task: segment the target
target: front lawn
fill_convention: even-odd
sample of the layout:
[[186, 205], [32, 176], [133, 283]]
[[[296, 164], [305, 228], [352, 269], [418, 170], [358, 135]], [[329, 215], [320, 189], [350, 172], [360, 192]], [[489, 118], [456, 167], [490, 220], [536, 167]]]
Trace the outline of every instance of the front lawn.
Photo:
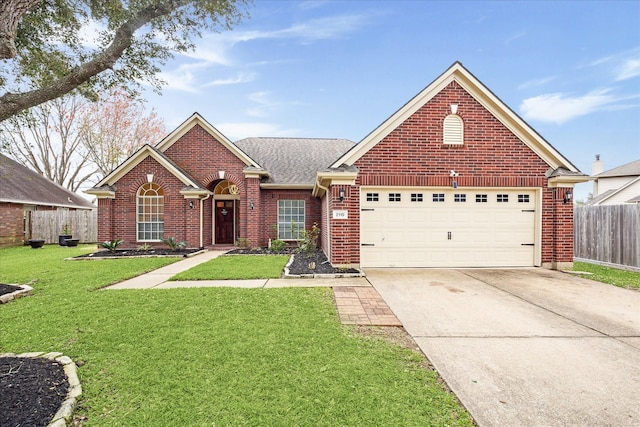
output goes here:
[[594, 280], [614, 285], [619, 287], [633, 289], [640, 289], [640, 273], [631, 271], [608, 267], [589, 263], [579, 262], [574, 262], [574, 271], [593, 273], [590, 275], [584, 275], [583, 277]]
[[0, 352], [61, 351], [78, 362], [83, 391], [75, 416], [83, 425], [154, 426], [271, 425], [275, 426], [404, 425], [473, 425], [469, 416], [452, 394], [445, 392], [433, 372], [423, 368], [424, 356], [378, 339], [362, 337], [339, 323], [329, 288], [244, 289], [212, 288], [129, 290], [95, 290], [175, 260], [156, 258], [79, 262], [61, 260], [66, 256], [92, 249], [47, 247], [39, 251], [28, 248], [0, 249], [0, 283], [24, 283], [36, 278], [34, 294], [0, 306]]
[[282, 274], [284, 268], [290, 257], [286, 255], [263, 255], [259, 256], [253, 255], [224, 255], [196, 266], [186, 271], [173, 276], [170, 280], [231, 280], [279, 278]]

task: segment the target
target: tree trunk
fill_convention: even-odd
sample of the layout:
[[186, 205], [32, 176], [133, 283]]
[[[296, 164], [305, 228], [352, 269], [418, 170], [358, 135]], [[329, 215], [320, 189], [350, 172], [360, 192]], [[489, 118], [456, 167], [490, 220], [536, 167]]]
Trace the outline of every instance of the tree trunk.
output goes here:
[[0, 59], [8, 59], [16, 56], [15, 40], [17, 33], [17, 28], [24, 14], [38, 4], [40, 0], [2, 0], [0, 3]]

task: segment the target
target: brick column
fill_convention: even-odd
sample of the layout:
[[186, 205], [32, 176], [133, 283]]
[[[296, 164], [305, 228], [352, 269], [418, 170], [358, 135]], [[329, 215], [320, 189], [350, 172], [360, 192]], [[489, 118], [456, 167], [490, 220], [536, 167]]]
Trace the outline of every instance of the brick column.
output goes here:
[[[335, 266], [354, 267], [360, 265], [360, 232], [359, 221], [360, 211], [359, 186], [343, 185], [334, 185], [330, 187], [331, 195], [329, 204], [328, 221], [330, 222], [331, 256], [331, 263]], [[348, 210], [348, 218], [344, 219], [334, 219], [332, 214], [333, 210]], [[340, 189], [344, 189], [345, 198], [341, 202], [339, 196]]]
[[251, 246], [258, 246], [260, 239], [260, 233], [261, 203], [260, 187], [259, 186], [260, 181], [259, 177], [248, 177], [246, 180], [246, 197], [243, 202], [246, 221], [245, 236], [248, 239]]
[[201, 234], [200, 229], [200, 210], [201, 200], [198, 198], [187, 198], [184, 203], [185, 215], [184, 214], [185, 220], [184, 240], [186, 241], [189, 248], [195, 248], [201, 246], [200, 238]]
[[102, 242], [112, 240], [118, 237], [114, 235], [113, 212], [113, 205], [114, 199], [110, 198], [98, 198], [98, 232], [97, 236], [98, 244]]

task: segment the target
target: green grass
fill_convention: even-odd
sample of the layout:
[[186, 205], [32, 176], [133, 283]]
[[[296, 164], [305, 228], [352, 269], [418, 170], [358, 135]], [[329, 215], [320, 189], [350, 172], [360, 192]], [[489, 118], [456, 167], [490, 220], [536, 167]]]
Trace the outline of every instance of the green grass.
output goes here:
[[624, 288], [635, 289], [640, 289], [640, 273], [626, 270], [602, 266], [594, 264], [581, 262], [574, 262], [574, 271], [579, 271], [592, 273], [592, 275], [584, 275], [583, 277], [613, 285]]
[[287, 426], [424, 425], [434, 426], [473, 425], [468, 413], [438, 383], [434, 372], [422, 368], [423, 356], [378, 339], [361, 337], [339, 323], [329, 288], [244, 289], [214, 288], [131, 290], [98, 290], [104, 286], [173, 261], [165, 258], [79, 262], [62, 261], [63, 256], [90, 250], [48, 247], [38, 251], [27, 248], [0, 249], [0, 283], [21, 283], [36, 279], [34, 294], [0, 306], [0, 352], [61, 351], [81, 364], [78, 371], [84, 389], [75, 416], [85, 417], [84, 426], [183, 426], [254, 425]]
[[170, 280], [231, 280], [279, 278], [282, 274], [284, 267], [289, 260], [289, 256], [283, 255], [266, 255], [262, 256], [242, 255], [232, 255], [228, 256], [221, 256], [194, 267], [186, 271], [173, 276]]

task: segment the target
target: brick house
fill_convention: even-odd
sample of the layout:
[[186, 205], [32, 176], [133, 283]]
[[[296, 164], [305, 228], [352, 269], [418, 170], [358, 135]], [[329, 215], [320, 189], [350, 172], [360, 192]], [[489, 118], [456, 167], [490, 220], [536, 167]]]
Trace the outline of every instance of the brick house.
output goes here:
[[0, 247], [24, 245], [31, 237], [31, 233], [35, 231], [30, 221], [30, 213], [34, 211], [50, 210], [90, 210], [96, 208], [81, 196], [72, 192], [0, 153]]
[[573, 262], [573, 205], [571, 199], [573, 185], [589, 179], [457, 62], [357, 144], [339, 139], [248, 138], [233, 143], [196, 113], [154, 147], [143, 147], [88, 192], [98, 197], [99, 240], [121, 238], [131, 246], [171, 236], [187, 241], [192, 248], [231, 244], [243, 238], [253, 246], [266, 246], [269, 239], [296, 240], [301, 230], [317, 223], [321, 226], [321, 246], [335, 266], [386, 267], [433, 267], [540, 266], [563, 269]]

